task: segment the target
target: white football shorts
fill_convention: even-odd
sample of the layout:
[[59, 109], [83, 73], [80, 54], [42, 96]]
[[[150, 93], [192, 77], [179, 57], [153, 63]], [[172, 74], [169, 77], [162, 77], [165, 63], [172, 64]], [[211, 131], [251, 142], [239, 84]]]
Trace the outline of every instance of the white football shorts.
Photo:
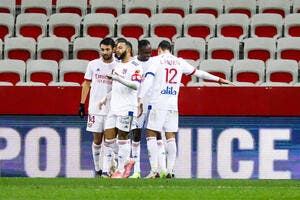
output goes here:
[[94, 133], [102, 133], [104, 130], [104, 125], [106, 120], [106, 116], [104, 115], [90, 115], [89, 113], [87, 122], [87, 126], [86, 130]]
[[147, 124], [147, 129], [148, 129], [161, 132], [163, 131], [166, 132], [177, 132], [178, 130], [178, 111], [168, 110], [158, 110], [152, 109], [149, 114], [149, 118]]
[[137, 120], [136, 117], [133, 117], [133, 118], [131, 121], [129, 116], [122, 116], [112, 115], [108, 115], [105, 124], [105, 129], [119, 128], [117, 129], [127, 132], [129, 132], [130, 126], [130, 122], [131, 124], [131, 130], [136, 128], [136, 124]]

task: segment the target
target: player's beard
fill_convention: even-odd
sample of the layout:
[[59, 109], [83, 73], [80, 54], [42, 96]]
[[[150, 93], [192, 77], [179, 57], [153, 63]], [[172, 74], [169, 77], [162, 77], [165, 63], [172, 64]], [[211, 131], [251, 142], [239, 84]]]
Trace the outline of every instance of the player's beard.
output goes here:
[[116, 53], [115, 56], [118, 60], [121, 60], [125, 58], [127, 54], [127, 53], [125, 50], [119, 57]]
[[103, 60], [107, 61], [111, 59], [112, 58], [112, 54], [105, 54], [103, 55], [102, 56]]

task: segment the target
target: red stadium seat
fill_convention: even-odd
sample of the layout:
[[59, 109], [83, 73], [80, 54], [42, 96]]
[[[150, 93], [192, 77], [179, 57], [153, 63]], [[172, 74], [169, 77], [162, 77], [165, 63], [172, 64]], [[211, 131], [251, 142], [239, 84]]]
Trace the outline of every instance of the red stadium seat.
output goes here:
[[13, 84], [14, 85], [16, 85], [16, 83], [25, 81], [25, 74], [26, 64], [24, 61], [20, 60], [8, 59], [4, 59], [6, 60], [0, 60], [0, 81], [3, 82], [9, 82]]
[[77, 38], [74, 40], [73, 51], [73, 55], [74, 59], [92, 60], [96, 59], [100, 57], [100, 50], [99, 46], [102, 39], [101, 38], [91, 37], [79, 37], [81, 38]]
[[231, 61], [233, 61], [239, 58], [239, 40], [235, 38], [223, 37], [218, 37], [216, 38], [212, 38], [209, 40], [208, 41], [208, 49], [207, 53], [208, 55], [208, 59], [223, 59]]
[[248, 38], [243, 41], [244, 43], [244, 58], [252, 59], [256, 59], [261, 60], [265, 62], [269, 59], [275, 59], [276, 49], [276, 40], [272, 38], [266, 38], [260, 37], [262, 38]]
[[139, 39], [146, 37], [148, 37], [148, 32], [150, 21], [147, 15], [145, 14], [138, 14], [132, 13], [134, 14], [123, 14], [118, 17], [117, 22], [117, 28], [118, 26], [117, 33], [118, 37], [130, 37], [134, 38]]
[[184, 32], [184, 36], [199, 37], [204, 39], [207, 40], [210, 38], [215, 36], [215, 33], [216, 19], [213, 15], [209, 14], [188, 14], [183, 20]]
[[216, 18], [221, 14], [223, 13], [223, 6], [224, 8], [223, 0], [208, 0], [210, 1], [204, 0], [191, 0], [192, 12], [193, 13], [211, 14], [215, 16]]
[[36, 43], [34, 39], [33, 38], [19, 37], [16, 37], [12, 38], [7, 38], [5, 39], [4, 52], [4, 58], [7, 59], [17, 59], [22, 60], [25, 62], [29, 59], [35, 59], [36, 45]]

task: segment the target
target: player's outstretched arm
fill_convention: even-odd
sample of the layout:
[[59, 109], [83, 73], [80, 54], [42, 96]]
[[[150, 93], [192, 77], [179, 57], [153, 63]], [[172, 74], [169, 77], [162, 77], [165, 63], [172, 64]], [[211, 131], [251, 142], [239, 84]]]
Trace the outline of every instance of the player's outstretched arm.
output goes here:
[[90, 82], [92, 81], [85, 80], [82, 84], [81, 98], [79, 107], [78, 111], [78, 115], [82, 118], [84, 117], [85, 113], [85, 103], [90, 87]]
[[137, 90], [139, 85], [140, 84], [136, 81], [127, 80], [118, 75], [118, 74], [115, 73], [111, 75], [107, 75], [107, 77], [113, 79], [111, 80], [115, 80], [128, 87], [134, 90]]
[[202, 70], [196, 70], [194, 74], [192, 74], [200, 78], [214, 81], [225, 84], [228, 84], [234, 86], [234, 84], [230, 81], [219, 77], [211, 74]]

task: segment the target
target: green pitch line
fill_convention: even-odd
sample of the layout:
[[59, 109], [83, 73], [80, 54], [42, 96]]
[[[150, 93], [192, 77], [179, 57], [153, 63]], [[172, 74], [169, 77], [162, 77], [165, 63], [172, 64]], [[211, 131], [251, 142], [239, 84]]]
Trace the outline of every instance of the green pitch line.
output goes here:
[[230, 199], [238, 200], [239, 199], [259, 199], [263, 200], [272, 199], [300, 199], [300, 181], [294, 180], [232, 180], [216, 179], [212, 180], [208, 179], [136, 179], [82, 179], [60, 178], [43, 179], [39, 178], [0, 178], [0, 200], [28, 200], [26, 199], [52, 200], [69, 199], [74, 200], [84, 200], [95, 199], [100, 200], [105, 199], [132, 200], [136, 199], [138, 200], [145, 199], [149, 200], [156, 199], [166, 199], [170, 200], [181, 199], [187, 200], [196, 199], [214, 200], [219, 199], [225, 200]]

